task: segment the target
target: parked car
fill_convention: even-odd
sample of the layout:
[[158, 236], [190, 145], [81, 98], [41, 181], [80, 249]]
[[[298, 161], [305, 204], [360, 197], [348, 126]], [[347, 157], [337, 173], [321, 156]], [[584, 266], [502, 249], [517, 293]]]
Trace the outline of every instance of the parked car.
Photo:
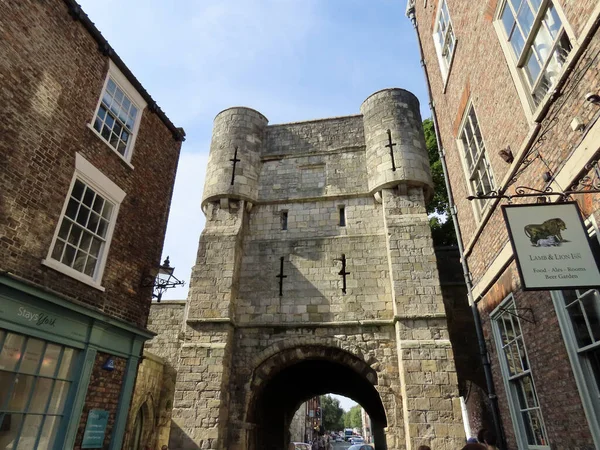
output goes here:
[[311, 445], [306, 443], [297, 442], [293, 442], [289, 444], [289, 450], [311, 450]]
[[351, 445], [347, 450], [374, 450], [373, 446], [366, 444], [362, 443], [364, 444]]

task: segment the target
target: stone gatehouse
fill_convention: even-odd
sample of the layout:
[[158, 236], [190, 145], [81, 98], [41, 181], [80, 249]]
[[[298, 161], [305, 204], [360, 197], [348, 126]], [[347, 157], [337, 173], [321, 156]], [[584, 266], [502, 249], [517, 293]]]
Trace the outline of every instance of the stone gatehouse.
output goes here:
[[[377, 449], [414, 449], [424, 443], [438, 449], [458, 449], [464, 442], [457, 377], [438, 270], [424, 203], [433, 189], [416, 96], [402, 89], [385, 89], [370, 96], [362, 105], [360, 115], [268, 126], [268, 119], [253, 109], [237, 107], [220, 112], [215, 119], [202, 206], [206, 221], [192, 275], [187, 302], [155, 304], [149, 326], [159, 333], [149, 349], [171, 361], [178, 371], [170, 439], [170, 449], [286, 449], [290, 421], [300, 404], [315, 395], [334, 392], [358, 401], [370, 415]], [[445, 302], [458, 305], [465, 298]]]

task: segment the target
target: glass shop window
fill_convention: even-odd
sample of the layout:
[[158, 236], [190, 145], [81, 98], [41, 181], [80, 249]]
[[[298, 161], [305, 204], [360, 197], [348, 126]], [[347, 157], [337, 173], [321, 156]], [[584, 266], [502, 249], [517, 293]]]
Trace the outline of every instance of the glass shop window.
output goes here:
[[78, 350], [31, 337], [6, 331], [0, 329], [0, 450], [41, 450], [52, 449], [59, 428], [64, 417], [64, 408], [74, 376], [73, 370], [77, 360]]

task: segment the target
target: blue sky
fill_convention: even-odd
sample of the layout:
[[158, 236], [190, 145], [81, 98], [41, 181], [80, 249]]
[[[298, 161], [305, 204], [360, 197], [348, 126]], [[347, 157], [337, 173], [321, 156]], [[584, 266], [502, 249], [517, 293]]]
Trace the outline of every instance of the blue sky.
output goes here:
[[[80, 0], [82, 7], [137, 78], [175, 124], [185, 128], [188, 138], [183, 144], [163, 255], [169, 255], [179, 278], [188, 281], [195, 258], [199, 236], [204, 224], [200, 203], [214, 117], [219, 111], [232, 106], [249, 106], [263, 113], [272, 124], [336, 116], [357, 114], [362, 101], [375, 91], [389, 87], [401, 87], [411, 91], [420, 99], [422, 116], [429, 117], [426, 92], [415, 35], [410, 22], [404, 15], [407, 0], [181, 0], [166, 2], [162, 0]], [[188, 286], [167, 292], [164, 299], [185, 299]]]

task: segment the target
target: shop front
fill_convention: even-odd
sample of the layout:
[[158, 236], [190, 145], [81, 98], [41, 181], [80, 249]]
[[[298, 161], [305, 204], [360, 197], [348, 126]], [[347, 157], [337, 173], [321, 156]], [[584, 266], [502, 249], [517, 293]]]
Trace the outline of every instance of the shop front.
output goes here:
[[0, 274], [0, 449], [12, 450], [94, 448], [120, 449], [126, 424], [129, 406], [143, 344], [152, 334], [124, 322], [113, 319], [98, 311], [78, 305], [10, 276]]

